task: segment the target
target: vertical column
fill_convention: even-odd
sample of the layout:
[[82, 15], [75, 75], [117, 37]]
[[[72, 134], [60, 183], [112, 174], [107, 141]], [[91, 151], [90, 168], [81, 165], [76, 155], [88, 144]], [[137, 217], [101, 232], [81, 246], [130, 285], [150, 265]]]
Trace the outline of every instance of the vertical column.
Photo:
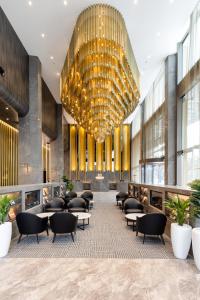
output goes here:
[[122, 143], [123, 147], [122, 154], [122, 168], [123, 172], [130, 172], [130, 125], [126, 124], [125, 123], [122, 127]]
[[63, 135], [64, 129], [63, 118], [62, 109], [62, 105], [57, 105], [57, 111], [56, 115], [57, 119], [56, 121], [57, 125], [57, 135], [56, 139], [51, 142], [50, 145], [50, 155], [51, 173], [51, 177], [52, 181], [58, 181], [62, 178], [64, 171], [64, 133]]
[[103, 147], [104, 143], [96, 143], [96, 170], [102, 172], [103, 170]]
[[80, 127], [79, 126], [78, 135], [78, 146], [79, 162], [79, 171], [84, 172], [85, 172], [86, 166], [86, 133], [84, 128]]
[[76, 126], [74, 125], [70, 125], [70, 171], [72, 172], [76, 172], [77, 170], [77, 149], [76, 132]]
[[118, 172], [122, 171], [121, 170], [121, 138], [120, 127], [118, 127], [114, 129], [114, 170]]
[[105, 143], [105, 159], [106, 167], [106, 171], [112, 171], [112, 135], [108, 135], [110, 136], [106, 136]]
[[175, 54], [167, 57], [165, 64], [165, 184], [172, 185], [176, 185], [176, 128], [177, 128], [176, 124], [177, 114], [177, 98], [176, 94], [177, 82], [177, 55]]
[[88, 161], [88, 171], [94, 171], [94, 167], [95, 155], [95, 142], [94, 137], [89, 134], [87, 134], [87, 145]]
[[43, 182], [42, 159], [42, 97], [41, 74], [41, 64], [38, 58], [30, 55], [29, 60], [29, 111], [27, 115], [23, 118], [19, 118], [19, 184], [30, 184], [39, 183]]

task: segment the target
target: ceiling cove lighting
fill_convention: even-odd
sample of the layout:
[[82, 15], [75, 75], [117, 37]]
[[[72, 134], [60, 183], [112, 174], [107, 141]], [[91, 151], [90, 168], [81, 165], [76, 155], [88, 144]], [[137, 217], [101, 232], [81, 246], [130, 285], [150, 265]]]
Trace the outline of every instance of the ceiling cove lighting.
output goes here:
[[67, 112], [74, 118], [76, 122], [95, 138], [98, 143], [103, 142], [106, 136], [112, 133], [113, 129], [121, 124], [125, 119], [136, 107], [140, 97], [139, 88], [139, 73], [124, 21], [122, 15], [114, 8], [108, 5], [98, 4], [89, 7], [81, 13], [77, 20], [64, 65], [61, 75], [61, 97], [62, 103]]

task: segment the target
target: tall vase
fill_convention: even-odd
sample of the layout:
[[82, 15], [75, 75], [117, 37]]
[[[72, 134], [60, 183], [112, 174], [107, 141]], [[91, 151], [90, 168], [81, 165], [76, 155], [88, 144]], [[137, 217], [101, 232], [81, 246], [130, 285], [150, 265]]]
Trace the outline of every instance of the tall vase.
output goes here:
[[192, 233], [192, 243], [194, 259], [196, 265], [199, 271], [200, 271], [200, 228], [193, 228]]
[[176, 223], [172, 223], [171, 226], [171, 238], [172, 246], [174, 254], [175, 257], [181, 259], [186, 259], [188, 255], [191, 243], [192, 235], [192, 228], [190, 225], [184, 224], [181, 226]]
[[6, 222], [0, 225], [0, 257], [3, 257], [7, 255], [10, 246], [12, 231], [12, 223], [10, 222]]

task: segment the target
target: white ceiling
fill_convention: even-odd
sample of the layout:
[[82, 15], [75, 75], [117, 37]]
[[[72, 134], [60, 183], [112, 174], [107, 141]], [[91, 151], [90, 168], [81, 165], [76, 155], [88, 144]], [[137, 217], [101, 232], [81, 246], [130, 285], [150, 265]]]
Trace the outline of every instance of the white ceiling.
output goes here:
[[[175, 52], [177, 43], [183, 37], [184, 33], [187, 29], [189, 17], [198, 0], [113, 0], [102, 1], [88, 0], [68, 0], [67, 5], [64, 5], [64, 0], [32, 0], [31, 7], [28, 0], [0, 0], [0, 4], [29, 54], [38, 56], [42, 64], [42, 70], [43, 76], [56, 100], [59, 102], [59, 74], [61, 71], [74, 27], [78, 16], [83, 9], [95, 3], [106, 3], [111, 5], [118, 9], [122, 14], [124, 18], [141, 75], [141, 94], [142, 98], [145, 96], [155, 77], [159, 69], [160, 64], [166, 56]], [[46, 34], [44, 38], [40, 37], [42, 33]], [[49, 59], [52, 55], [54, 59]]]

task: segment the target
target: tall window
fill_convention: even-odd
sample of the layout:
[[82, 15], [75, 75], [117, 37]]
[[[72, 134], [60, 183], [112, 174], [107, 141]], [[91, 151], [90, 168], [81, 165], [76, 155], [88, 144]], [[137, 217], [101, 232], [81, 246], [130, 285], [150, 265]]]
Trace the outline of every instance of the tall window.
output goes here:
[[132, 126], [132, 143], [131, 150], [132, 148], [131, 155], [131, 174], [132, 180], [136, 182], [140, 182], [140, 163], [139, 165], [140, 157], [140, 151], [141, 147], [140, 142], [140, 138], [141, 120], [141, 106], [139, 106], [134, 116]]
[[182, 126], [182, 148], [183, 152], [182, 163], [182, 181], [183, 185], [187, 185], [191, 181], [197, 178], [200, 178], [200, 83], [198, 83], [191, 91], [187, 93], [183, 99]]
[[184, 40], [183, 39], [182, 46], [182, 74], [180, 74], [180, 81], [195, 64], [200, 58], [200, 1], [197, 6], [193, 12], [191, 16], [190, 23], [189, 32]]
[[165, 146], [164, 141], [164, 108], [163, 104], [165, 100], [165, 83], [164, 66], [154, 83], [153, 86], [145, 100], [144, 105], [144, 140], [145, 144], [144, 153], [144, 163], [145, 161], [144, 170], [145, 182], [149, 184], [164, 184], [164, 150]]

